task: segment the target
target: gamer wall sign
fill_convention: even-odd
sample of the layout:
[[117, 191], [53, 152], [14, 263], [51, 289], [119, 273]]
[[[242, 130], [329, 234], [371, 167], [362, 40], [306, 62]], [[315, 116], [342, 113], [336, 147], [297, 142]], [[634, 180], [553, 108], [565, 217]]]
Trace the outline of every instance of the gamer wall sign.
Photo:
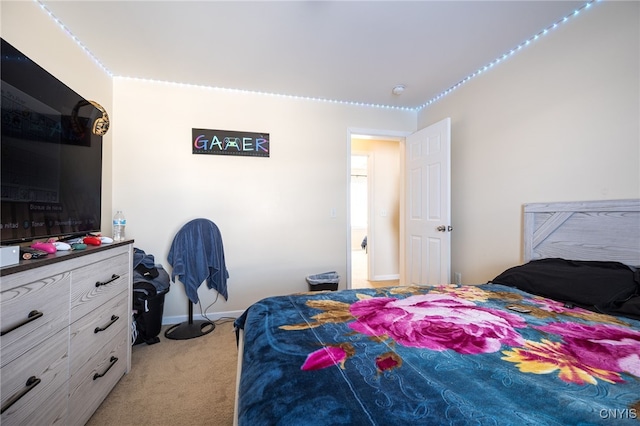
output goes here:
[[257, 133], [221, 130], [201, 129], [192, 128], [192, 154], [230, 155], [235, 156], [269, 157], [270, 150], [269, 133]]

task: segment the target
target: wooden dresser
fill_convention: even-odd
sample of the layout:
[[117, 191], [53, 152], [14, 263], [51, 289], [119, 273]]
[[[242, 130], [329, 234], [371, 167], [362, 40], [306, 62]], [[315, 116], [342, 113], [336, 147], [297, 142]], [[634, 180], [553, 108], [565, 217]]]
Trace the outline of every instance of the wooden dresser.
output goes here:
[[0, 269], [0, 394], [2, 411], [0, 421], [3, 426], [29, 424], [84, 425], [114, 386], [131, 367], [131, 348], [132, 240], [98, 246], [90, 246], [84, 251], [61, 252], [36, 260], [22, 261], [18, 264]]

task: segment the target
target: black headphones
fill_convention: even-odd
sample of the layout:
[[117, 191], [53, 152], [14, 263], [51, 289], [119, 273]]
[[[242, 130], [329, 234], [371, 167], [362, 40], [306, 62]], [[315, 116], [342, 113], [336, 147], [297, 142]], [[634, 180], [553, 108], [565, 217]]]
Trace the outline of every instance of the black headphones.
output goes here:
[[79, 131], [80, 127], [81, 127], [78, 122], [78, 112], [80, 108], [87, 105], [91, 105], [95, 107], [102, 115], [94, 120], [92, 127], [92, 131], [95, 135], [102, 136], [106, 134], [109, 128], [110, 121], [107, 113], [103, 107], [95, 101], [89, 100], [83, 100], [78, 102], [74, 108], [72, 114], [72, 123], [74, 130]]

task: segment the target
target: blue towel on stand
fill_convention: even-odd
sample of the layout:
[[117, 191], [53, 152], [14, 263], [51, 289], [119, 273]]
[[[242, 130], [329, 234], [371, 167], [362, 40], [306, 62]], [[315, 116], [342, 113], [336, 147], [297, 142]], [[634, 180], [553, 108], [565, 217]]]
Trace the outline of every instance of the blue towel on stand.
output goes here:
[[196, 304], [199, 300], [197, 291], [200, 285], [206, 280], [208, 288], [214, 289], [227, 300], [228, 299], [227, 282], [229, 275], [226, 268], [222, 237], [218, 227], [210, 220], [201, 218], [192, 220], [184, 225], [175, 236], [170, 249], [167, 260], [172, 267], [171, 279], [175, 282], [176, 275], [184, 285], [187, 295], [192, 303]]

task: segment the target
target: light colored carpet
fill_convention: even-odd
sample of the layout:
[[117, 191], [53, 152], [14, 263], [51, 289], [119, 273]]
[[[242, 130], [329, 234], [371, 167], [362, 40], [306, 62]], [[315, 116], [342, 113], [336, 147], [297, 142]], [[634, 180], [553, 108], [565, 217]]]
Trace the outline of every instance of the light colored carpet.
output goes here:
[[232, 320], [216, 321], [216, 329], [207, 335], [187, 340], [172, 340], [164, 338], [164, 332], [167, 327], [163, 327], [159, 343], [152, 345], [142, 344], [132, 347], [132, 367], [130, 372], [121, 379], [86, 425], [90, 426], [193, 425], [227, 426], [233, 424], [233, 418], [236, 378], [237, 354], [236, 340]]

